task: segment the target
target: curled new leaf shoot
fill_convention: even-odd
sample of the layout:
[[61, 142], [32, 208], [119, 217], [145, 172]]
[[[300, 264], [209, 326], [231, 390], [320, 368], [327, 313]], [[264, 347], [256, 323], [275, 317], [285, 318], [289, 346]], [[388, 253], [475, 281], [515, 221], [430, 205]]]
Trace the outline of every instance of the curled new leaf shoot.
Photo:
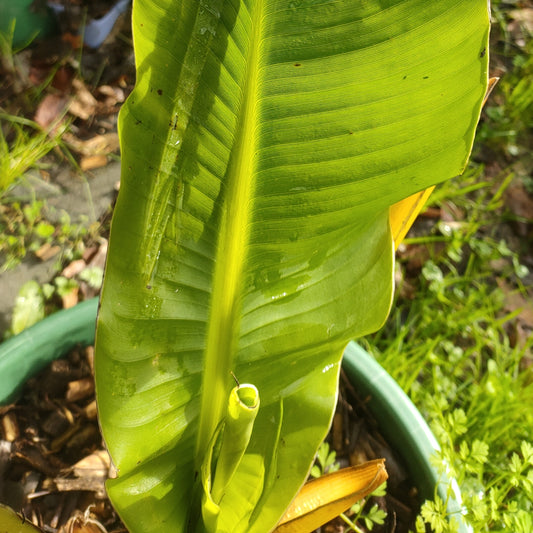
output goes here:
[[259, 406], [259, 394], [255, 386], [250, 384], [243, 384], [232, 389], [229, 399], [220, 453], [217, 464], [215, 477], [212, 489], [212, 497], [217, 503], [221, 500], [225, 488], [231, 480], [237, 468], [248, 445]]
[[[211, 440], [205, 462], [202, 467], [202, 482], [204, 490], [204, 495], [202, 501], [202, 514], [207, 531], [216, 531], [221, 501], [227, 488], [240, 464], [249, 443], [260, 402], [258, 390], [253, 384], [240, 384], [232, 389], [228, 399], [226, 416]], [[211, 477], [213, 477], [213, 481], [211, 485]]]

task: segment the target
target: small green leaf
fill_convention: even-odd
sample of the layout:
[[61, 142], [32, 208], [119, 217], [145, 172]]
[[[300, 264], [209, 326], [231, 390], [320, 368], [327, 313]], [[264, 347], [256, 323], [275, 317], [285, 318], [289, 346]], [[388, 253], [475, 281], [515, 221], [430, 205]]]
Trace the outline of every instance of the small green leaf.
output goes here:
[[16, 299], [12, 319], [11, 330], [14, 334], [18, 334], [30, 326], [43, 319], [45, 314], [44, 309], [44, 297], [40, 286], [36, 281], [30, 280], [23, 285], [20, 290]]
[[84, 269], [79, 275], [80, 280], [84, 281], [91, 287], [95, 289], [99, 289], [101, 287], [103, 279], [103, 269], [98, 266], [91, 266]]
[[317, 460], [319, 463], [322, 469], [322, 471], [324, 471], [326, 466], [327, 461], [327, 457], [329, 453], [329, 445], [327, 442], [323, 442], [320, 446], [318, 451], [317, 454]]
[[426, 527], [424, 521], [424, 519], [419, 515], [416, 520], [416, 533], [426, 533]]
[[522, 461], [519, 456], [516, 452], [514, 452], [511, 457], [509, 468], [511, 472], [516, 473], [520, 473], [523, 468], [523, 465]]
[[526, 462], [531, 465], [533, 465], [533, 445], [526, 441], [522, 441], [521, 446], [521, 452], [525, 462]]
[[36, 201], [31, 203], [24, 206], [23, 208], [23, 212], [27, 222], [32, 226], [41, 215], [41, 211], [44, 203], [40, 201]]
[[[210, 445], [206, 461], [202, 467], [202, 483], [204, 490], [202, 501], [202, 516], [209, 531], [226, 530], [227, 524], [242, 518], [237, 508], [228, 519], [228, 513], [222, 513], [221, 508], [227, 495], [235, 491], [232, 483], [239, 468], [250, 468], [251, 463], [246, 461], [244, 454], [248, 446], [260, 404], [259, 393], [256, 387], [250, 384], [243, 384], [233, 388], [229, 396], [226, 415], [215, 438]], [[236, 492], [240, 490], [241, 486], [236, 486]], [[245, 463], [241, 465], [244, 459]]]
[[443, 274], [441, 269], [432, 261], [427, 261], [422, 270], [422, 274], [426, 280], [430, 281], [443, 282]]
[[463, 409], [455, 409], [451, 415], [449, 415], [449, 420], [451, 428], [456, 435], [460, 435], [464, 434], [467, 430], [467, 418], [466, 414]]
[[471, 454], [471, 458], [475, 461], [482, 464], [486, 462], [488, 458], [489, 450], [489, 446], [485, 442], [475, 439], [472, 445]]
[[377, 488], [372, 492], [371, 496], [378, 497], [382, 497], [386, 495], [387, 489], [387, 482], [385, 482]]
[[37, 236], [43, 239], [47, 239], [53, 235], [55, 231], [55, 227], [52, 225], [48, 223], [44, 222], [39, 222], [36, 226], [34, 231]]
[[366, 503], [366, 499], [362, 501], [356, 502], [350, 509], [353, 513], [357, 514], [361, 513], [362, 510], [365, 503]]
[[367, 519], [373, 523], [372, 528], [374, 524], [383, 524], [388, 514], [375, 503], [370, 509], [367, 514]]
[[42, 290], [45, 300], [49, 300], [53, 295], [56, 289], [57, 288], [53, 285], [49, 283], [46, 283], [42, 285]]
[[422, 507], [421, 511], [421, 515], [425, 521], [430, 525], [434, 533], [444, 533], [449, 531], [449, 524], [446, 515], [446, 505], [438, 496], [435, 501], [426, 501]]
[[311, 477], [316, 478], [320, 477], [322, 474], [322, 472], [320, 468], [315, 464], [312, 468], [310, 473]]
[[259, 394], [255, 386], [250, 384], [244, 384], [233, 388], [229, 398], [227, 413], [225, 418], [221, 445], [217, 460], [212, 491], [212, 497], [215, 502], [219, 503], [227, 486], [231, 481], [248, 446], [256, 416], [259, 408]]
[[62, 297], [68, 295], [74, 289], [78, 287], [78, 283], [75, 280], [66, 278], [62, 276], [59, 276], [54, 279], [54, 283], [56, 287], [57, 294]]

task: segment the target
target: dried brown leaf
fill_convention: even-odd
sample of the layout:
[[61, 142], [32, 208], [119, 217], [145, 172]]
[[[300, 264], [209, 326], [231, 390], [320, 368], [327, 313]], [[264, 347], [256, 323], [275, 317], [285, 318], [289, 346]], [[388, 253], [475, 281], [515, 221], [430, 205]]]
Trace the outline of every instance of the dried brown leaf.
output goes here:
[[106, 479], [107, 477], [111, 462], [108, 452], [105, 450], [96, 450], [96, 451], [77, 462], [73, 467], [74, 474], [78, 477], [89, 477]]
[[104, 155], [114, 152], [119, 148], [118, 133], [109, 133], [95, 136], [87, 140], [81, 140], [71, 133], [65, 133], [63, 136], [63, 140], [68, 143], [71, 148], [77, 152], [85, 156]]
[[107, 533], [107, 529], [97, 520], [90, 515], [90, 507], [82, 514], [81, 512], [77, 511], [59, 531], [58, 533]]
[[50, 259], [56, 255], [61, 251], [61, 247], [57, 245], [52, 245], [46, 241], [39, 249], [35, 251], [35, 255], [42, 261], [46, 261]]
[[87, 171], [106, 166], [108, 162], [107, 156], [103, 154], [98, 154], [96, 155], [86, 156], [82, 157], [80, 163], [80, 167], [82, 171]]
[[506, 205], [512, 213], [519, 217], [524, 219], [529, 222], [533, 222], [533, 200], [525, 188], [521, 181], [516, 180], [506, 189], [504, 196]]
[[83, 259], [79, 259], [73, 261], [66, 266], [62, 271], [61, 275], [69, 279], [73, 278], [86, 268], [87, 264]]
[[73, 79], [72, 85], [75, 92], [74, 98], [72, 100], [69, 107], [69, 113], [84, 120], [86, 120], [93, 116], [98, 105], [98, 102], [80, 79]]
[[25, 440], [20, 440], [20, 439], [13, 442], [12, 449], [12, 458], [15, 458], [19, 461], [31, 466], [35, 470], [43, 473], [48, 476], [54, 476], [64, 465], [59, 463], [58, 459], [44, 453], [46, 452], [37, 445]]
[[79, 291], [79, 287], [73, 287], [70, 291], [66, 293], [61, 295], [62, 304], [64, 309], [67, 309], [73, 307], [78, 303], [79, 299], [78, 295]]
[[107, 252], [108, 248], [108, 241], [103, 238], [99, 241], [101, 242], [100, 246], [89, 262], [87, 266], [95, 267], [99, 267], [104, 269], [105, 265]]
[[120, 103], [124, 102], [125, 98], [125, 94], [123, 89], [119, 87], [115, 87], [107, 85], [103, 85], [98, 87], [96, 92], [105, 98], [103, 104], [108, 107], [112, 107]]
[[53, 124], [59, 120], [63, 115], [66, 109], [68, 102], [68, 96], [64, 94], [47, 94], [40, 103], [36, 111], [34, 118], [35, 122], [44, 129], [48, 129]]

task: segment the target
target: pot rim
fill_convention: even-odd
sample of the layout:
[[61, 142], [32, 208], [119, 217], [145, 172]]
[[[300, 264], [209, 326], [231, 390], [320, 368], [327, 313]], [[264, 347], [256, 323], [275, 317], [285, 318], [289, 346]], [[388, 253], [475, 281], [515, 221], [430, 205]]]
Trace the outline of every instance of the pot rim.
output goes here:
[[87, 346], [93, 343], [95, 338], [96, 318], [98, 307], [98, 297], [85, 301], [71, 308], [62, 310], [52, 314], [16, 335], [0, 344], [0, 405], [7, 404], [14, 400], [25, 382], [52, 361], [65, 354], [73, 347], [77, 345]]
[[[370, 397], [367, 406], [378, 423], [381, 432], [387, 440], [401, 455], [415, 484], [419, 489], [422, 499], [433, 500], [436, 492], [447, 505], [447, 509], [450, 519], [457, 522], [459, 533], [473, 533], [471, 526], [465, 521], [460, 490], [456, 480], [438, 473], [432, 461], [440, 447], [435, 437], [420, 412], [398, 384], [374, 358], [353, 340], [346, 348], [343, 357], [343, 367], [348, 378], [362, 397]], [[449, 470], [444, 464], [444, 472]]]

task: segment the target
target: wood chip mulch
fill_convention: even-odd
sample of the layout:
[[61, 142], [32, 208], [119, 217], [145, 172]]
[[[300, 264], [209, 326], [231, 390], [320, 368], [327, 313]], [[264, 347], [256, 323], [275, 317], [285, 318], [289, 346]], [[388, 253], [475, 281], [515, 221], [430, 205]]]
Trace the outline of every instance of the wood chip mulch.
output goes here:
[[20, 399], [16, 404], [0, 408], [1, 431], [0, 450], [0, 501], [10, 506], [47, 533], [121, 533], [126, 531], [107, 498], [104, 483], [113, 472], [109, 456], [103, 445], [98, 425], [94, 392], [93, 365], [93, 348], [72, 351], [67, 358], [54, 361], [38, 376], [28, 381]]

